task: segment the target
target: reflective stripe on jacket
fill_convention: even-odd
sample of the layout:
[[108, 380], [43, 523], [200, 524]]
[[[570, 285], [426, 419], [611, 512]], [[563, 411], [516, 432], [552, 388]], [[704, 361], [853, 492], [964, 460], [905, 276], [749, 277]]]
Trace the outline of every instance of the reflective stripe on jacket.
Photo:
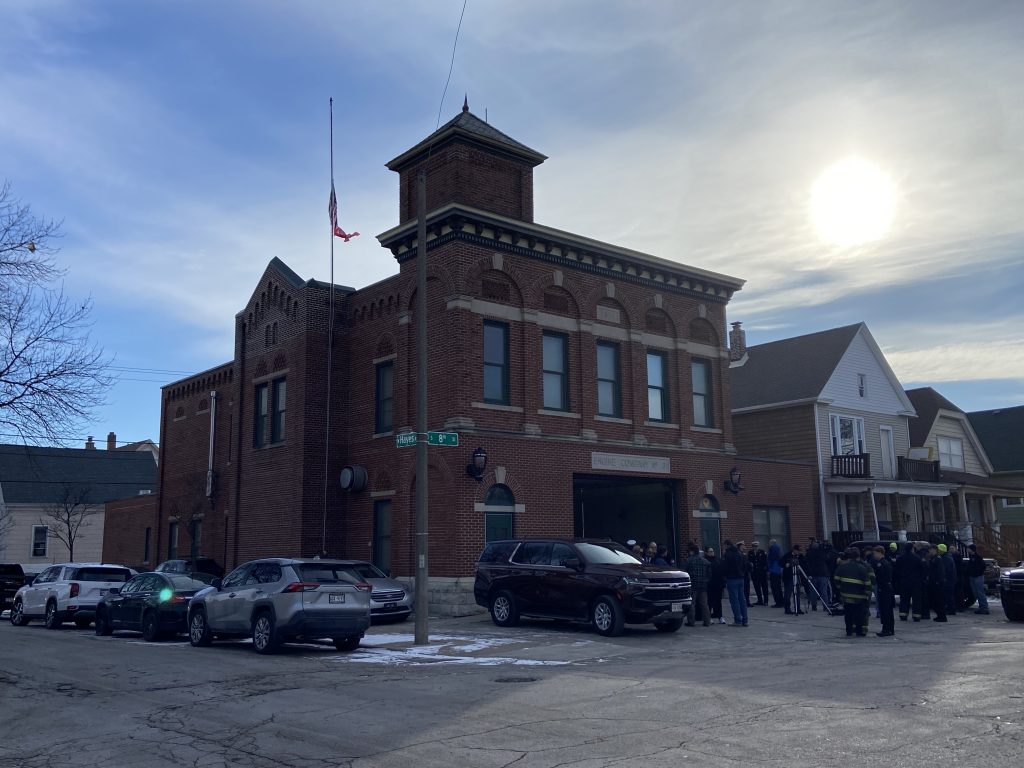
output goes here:
[[870, 598], [874, 577], [870, 567], [859, 561], [848, 561], [837, 566], [834, 578], [834, 582], [842, 600], [848, 602], [866, 601]]

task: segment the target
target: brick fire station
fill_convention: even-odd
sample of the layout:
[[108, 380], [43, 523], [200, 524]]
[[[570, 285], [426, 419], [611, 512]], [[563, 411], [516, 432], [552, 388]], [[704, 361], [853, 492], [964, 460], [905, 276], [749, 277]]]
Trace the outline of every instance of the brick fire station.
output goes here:
[[[402, 578], [415, 574], [415, 449], [396, 445], [415, 423], [416, 302], [428, 302], [428, 428], [458, 434], [459, 446], [429, 448], [429, 564], [433, 605], [457, 613], [471, 603], [472, 569], [485, 541], [514, 536], [590, 537], [663, 542], [674, 558], [690, 540], [718, 547], [724, 538], [803, 542], [816, 532], [813, 465], [738, 455], [731, 441], [729, 361], [744, 354], [738, 323], [727, 345], [726, 305], [744, 281], [534, 223], [533, 172], [546, 158], [463, 109], [453, 120], [387, 164], [400, 178], [399, 224], [377, 238], [396, 258], [398, 274], [360, 290], [302, 278], [277, 258], [270, 261], [245, 307], [235, 317], [235, 355], [229, 362], [164, 387], [162, 394], [158, 493], [109, 511], [103, 558], [149, 568], [167, 557], [197, 554], [216, 559], [228, 569], [253, 557], [330, 555], [371, 560]], [[427, 171], [427, 296], [416, 295], [416, 177]]]

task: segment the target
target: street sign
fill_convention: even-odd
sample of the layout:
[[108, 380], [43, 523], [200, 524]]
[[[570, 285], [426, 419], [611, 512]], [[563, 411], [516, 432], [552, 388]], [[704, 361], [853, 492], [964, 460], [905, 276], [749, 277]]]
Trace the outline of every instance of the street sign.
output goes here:
[[455, 447], [459, 446], [459, 437], [458, 433], [452, 432], [446, 432], [430, 431], [428, 434], [428, 443], [431, 445]]
[[417, 434], [414, 432], [406, 432], [404, 433], [400, 433], [396, 435], [396, 447], [409, 447], [417, 445]]

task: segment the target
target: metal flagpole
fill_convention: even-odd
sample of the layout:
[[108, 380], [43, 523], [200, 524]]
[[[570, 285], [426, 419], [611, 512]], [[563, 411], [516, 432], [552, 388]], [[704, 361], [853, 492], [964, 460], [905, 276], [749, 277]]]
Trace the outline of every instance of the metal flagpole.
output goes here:
[[[334, 220], [329, 222], [330, 232], [330, 268], [329, 291], [329, 310], [326, 388], [325, 463], [324, 498], [321, 549], [321, 555], [326, 557], [326, 535], [329, 488], [329, 452], [330, 444], [332, 375], [333, 353], [334, 301]], [[334, 195], [333, 152], [333, 97], [329, 99], [330, 167], [330, 176], [332, 200]]]

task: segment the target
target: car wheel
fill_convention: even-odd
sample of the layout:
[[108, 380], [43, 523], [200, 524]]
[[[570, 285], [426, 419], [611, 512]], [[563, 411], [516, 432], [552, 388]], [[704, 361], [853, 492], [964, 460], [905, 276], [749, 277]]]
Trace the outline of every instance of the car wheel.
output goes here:
[[1003, 601], [1004, 613], [1009, 621], [1024, 621], [1024, 606], [1014, 604]]
[[497, 626], [506, 627], [513, 626], [517, 624], [519, 620], [519, 616], [513, 596], [508, 591], [502, 591], [492, 597], [490, 607], [490, 611], [493, 621]]
[[354, 636], [338, 637], [333, 638], [334, 645], [338, 651], [346, 652], [350, 652], [356, 649], [359, 645], [361, 640], [361, 636], [355, 635]]
[[112, 628], [108, 620], [106, 610], [98, 610], [96, 614], [95, 623], [95, 634], [98, 636], [108, 636], [112, 635]]
[[206, 619], [205, 611], [200, 608], [192, 612], [189, 621], [189, 639], [192, 646], [197, 647], [202, 647], [209, 646], [213, 640], [213, 634]]
[[17, 626], [24, 626], [29, 623], [29, 619], [24, 615], [23, 604], [20, 599], [15, 601], [11, 609], [10, 618], [12, 625]]
[[654, 622], [655, 627], [659, 632], [672, 633], [676, 632], [683, 626], [683, 620], [678, 618], [663, 620]]
[[602, 595], [596, 599], [592, 606], [591, 617], [594, 628], [600, 634], [606, 636], [617, 636], [622, 633], [624, 625], [624, 618], [622, 608], [615, 599], [607, 595]]
[[145, 613], [142, 620], [142, 635], [144, 640], [148, 642], [153, 642], [158, 641], [161, 637], [161, 633], [159, 629], [159, 619], [156, 611], [150, 610]]
[[253, 623], [252, 636], [254, 648], [259, 654], [269, 654], [275, 652], [281, 643], [277, 635], [273, 615], [268, 611], [262, 611], [255, 619]]
[[53, 630], [59, 629], [63, 626], [59, 620], [57, 612], [57, 605], [55, 601], [50, 601], [46, 607], [44, 622], [45, 628]]

